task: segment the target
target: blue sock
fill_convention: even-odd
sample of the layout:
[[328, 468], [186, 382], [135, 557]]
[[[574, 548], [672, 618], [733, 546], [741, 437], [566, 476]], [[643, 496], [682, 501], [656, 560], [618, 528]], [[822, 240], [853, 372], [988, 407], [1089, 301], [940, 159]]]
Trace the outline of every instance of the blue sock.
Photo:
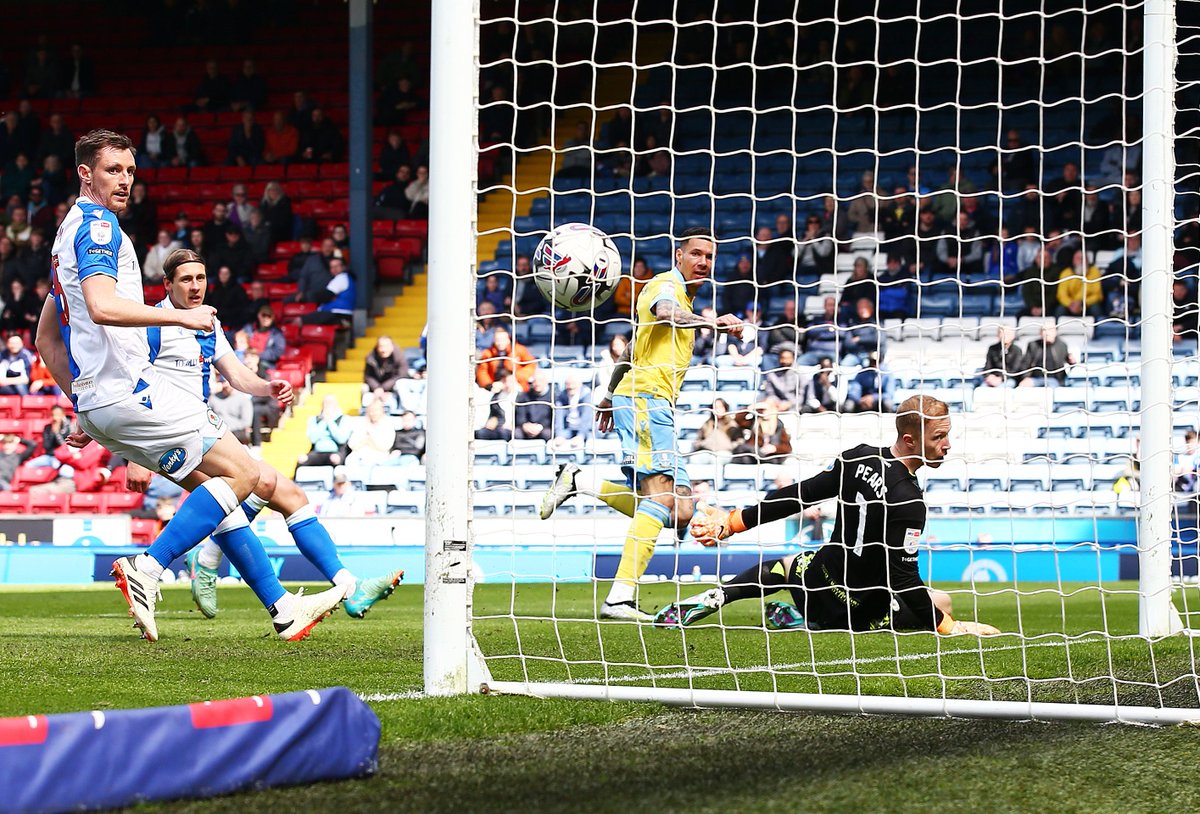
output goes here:
[[285, 590], [281, 585], [259, 539], [248, 526], [243, 525], [231, 530], [213, 533], [212, 537], [228, 558], [231, 564], [238, 572], [243, 580], [253, 591], [265, 607], [270, 608], [283, 596]]
[[311, 505], [305, 505], [287, 518], [286, 522], [298, 549], [331, 583], [335, 575], [344, 567], [338, 556], [335, 545], [328, 532], [316, 517]]
[[197, 487], [145, 553], [157, 561], [165, 568], [174, 560], [188, 551], [211, 533], [238, 504], [236, 496], [227, 483], [219, 478], [214, 478]]

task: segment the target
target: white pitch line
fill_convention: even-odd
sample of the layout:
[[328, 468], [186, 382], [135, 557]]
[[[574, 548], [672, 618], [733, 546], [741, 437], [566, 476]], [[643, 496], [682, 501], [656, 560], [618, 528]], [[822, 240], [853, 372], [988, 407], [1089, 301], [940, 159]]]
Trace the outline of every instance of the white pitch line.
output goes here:
[[[680, 670], [668, 673], [658, 673], [575, 679], [566, 683], [583, 684], [629, 683], [651, 680], [693, 679], [717, 675], [781, 671], [809, 668], [862, 665], [876, 663], [891, 663], [903, 661], [917, 661], [941, 657], [1048, 647], [1064, 647], [1066, 642], [1050, 642], [979, 648], [965, 648], [953, 650], [944, 650], [930, 653], [842, 659], [819, 662], [806, 662], [772, 665], [762, 665], [743, 668], [708, 668], [693, 670]], [[1091, 638], [1075, 640], [1070, 644], [1087, 644], [1102, 641], [1101, 639]]]
[[425, 694], [421, 691], [416, 690], [397, 693], [372, 693], [366, 694], [358, 693], [359, 698], [366, 702], [383, 702], [403, 700], [412, 700], [424, 698]]

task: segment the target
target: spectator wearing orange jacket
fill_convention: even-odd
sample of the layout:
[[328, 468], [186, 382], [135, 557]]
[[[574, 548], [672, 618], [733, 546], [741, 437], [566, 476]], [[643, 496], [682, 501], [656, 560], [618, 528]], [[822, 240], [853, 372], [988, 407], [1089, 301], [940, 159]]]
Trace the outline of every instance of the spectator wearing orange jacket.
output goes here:
[[530, 381], [537, 366], [536, 360], [525, 346], [512, 340], [507, 329], [498, 325], [494, 330], [493, 345], [481, 353], [476, 376], [477, 385], [485, 389], [490, 389], [497, 377], [499, 370], [503, 367], [515, 374], [521, 392], [528, 391]]

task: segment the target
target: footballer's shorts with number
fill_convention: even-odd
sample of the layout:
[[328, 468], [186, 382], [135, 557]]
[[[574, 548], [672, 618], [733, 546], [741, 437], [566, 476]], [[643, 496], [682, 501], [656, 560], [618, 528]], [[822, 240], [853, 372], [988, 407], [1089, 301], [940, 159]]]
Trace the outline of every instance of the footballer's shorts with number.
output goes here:
[[180, 482], [198, 466], [203, 456], [226, 431], [225, 423], [200, 400], [159, 377], [140, 380], [134, 392], [123, 401], [79, 413], [79, 425], [90, 437], [114, 453]]
[[678, 454], [674, 404], [665, 399], [645, 395], [629, 396], [612, 396], [614, 426], [622, 443], [622, 468], [631, 487], [636, 489], [641, 478], [650, 475], [665, 475], [672, 478], [676, 487], [691, 487], [683, 457]]

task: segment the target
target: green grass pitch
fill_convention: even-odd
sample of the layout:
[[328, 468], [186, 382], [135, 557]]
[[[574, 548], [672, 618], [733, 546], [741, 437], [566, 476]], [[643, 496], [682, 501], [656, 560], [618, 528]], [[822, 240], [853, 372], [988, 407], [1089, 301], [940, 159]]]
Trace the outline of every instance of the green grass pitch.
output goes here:
[[[186, 588], [166, 588], [159, 615], [160, 643], [138, 641], [114, 588], [0, 591], [0, 716], [167, 704], [343, 684], [370, 698], [383, 723], [380, 772], [371, 779], [150, 806], [148, 810], [476, 811], [697, 812], [829, 810], [1152, 811], [1195, 809], [1200, 800], [1192, 775], [1200, 732], [1192, 728], [916, 719], [674, 709], [651, 704], [562, 701], [476, 695], [453, 699], [410, 698], [421, 690], [421, 588], [406, 585], [361, 622], [338, 614], [299, 646], [278, 642], [248, 589], [220, 588], [221, 615], [209, 621], [192, 609]], [[1127, 583], [1103, 594], [1080, 586], [1023, 586], [1019, 597], [1007, 585], [955, 596], [957, 612], [1034, 636], [1023, 649], [1015, 635], [986, 640], [919, 635], [764, 632], [755, 602], [726, 609], [723, 624], [678, 631], [593, 622], [594, 587], [589, 585], [481, 585], [475, 594], [476, 632], [495, 678], [595, 682], [606, 674], [615, 682], [720, 688], [884, 692], [926, 696], [1085, 701], [1166, 704], [1199, 708], [1191, 639], [1106, 641], [1096, 632], [1135, 633], [1137, 598]], [[642, 603], [651, 608], [676, 597], [675, 585], [645, 588]], [[164, 770], [187, 756], [164, 756]]]

